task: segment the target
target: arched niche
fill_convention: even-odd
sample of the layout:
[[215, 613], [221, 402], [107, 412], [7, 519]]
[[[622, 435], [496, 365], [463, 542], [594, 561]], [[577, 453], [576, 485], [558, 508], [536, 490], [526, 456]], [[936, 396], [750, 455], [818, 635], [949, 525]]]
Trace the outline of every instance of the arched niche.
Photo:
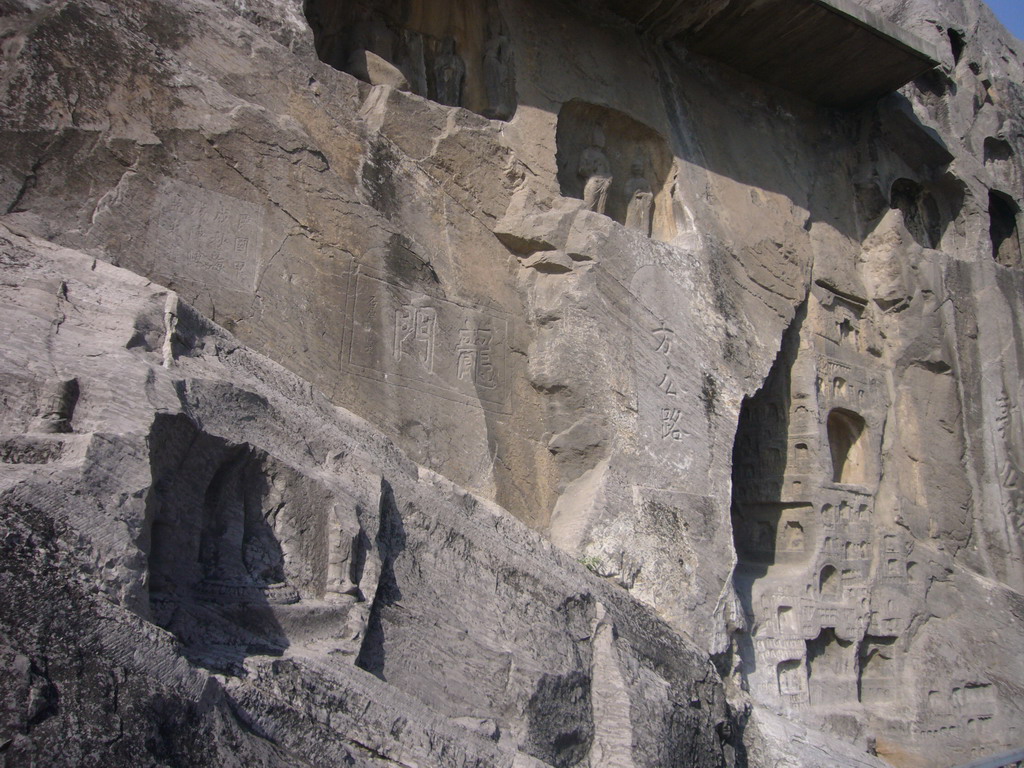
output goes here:
[[574, 99], [564, 104], [559, 113], [556, 132], [556, 157], [561, 195], [587, 200], [589, 208], [656, 239], [669, 241], [675, 234], [671, 189], [672, 155], [663, 136], [648, 126], [615, 109]]
[[823, 599], [837, 599], [841, 594], [840, 586], [841, 576], [835, 567], [831, 565], [825, 565], [820, 572], [819, 577], [819, 593]]
[[852, 411], [840, 407], [829, 412], [827, 419], [827, 431], [832, 463], [832, 481], [837, 483], [864, 484], [868, 481], [868, 473], [866, 443], [866, 425], [863, 417]]
[[515, 67], [509, 32], [496, 2], [463, 0], [304, 0], [304, 10], [313, 32], [318, 57], [325, 63], [369, 82], [385, 82], [449, 106], [461, 106], [490, 118], [508, 120], [516, 111]]
[[989, 191], [990, 234], [993, 258], [1000, 264], [1004, 266], [1019, 266], [1022, 258], [1020, 240], [1017, 225], [1017, 220], [1019, 213], [1019, 208], [1009, 196], [996, 191]]
[[925, 191], [919, 183], [906, 178], [896, 179], [892, 185], [890, 193], [890, 208], [899, 210], [903, 213], [904, 223], [907, 229], [918, 244], [926, 248], [938, 248], [942, 234], [942, 226], [938, 207], [932, 195]]

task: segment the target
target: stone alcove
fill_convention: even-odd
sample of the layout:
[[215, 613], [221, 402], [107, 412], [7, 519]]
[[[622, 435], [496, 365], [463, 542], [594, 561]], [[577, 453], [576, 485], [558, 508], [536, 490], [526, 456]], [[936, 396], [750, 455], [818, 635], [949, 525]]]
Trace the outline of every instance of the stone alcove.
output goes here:
[[807, 674], [802, 660], [790, 659], [778, 664], [776, 670], [778, 690], [781, 696], [802, 700], [806, 698], [807, 682]]
[[562, 195], [587, 200], [589, 208], [656, 239], [669, 241], [675, 234], [670, 187], [673, 157], [664, 138], [654, 130], [618, 110], [578, 100], [571, 100], [563, 105], [559, 113], [556, 135], [558, 178]]
[[990, 191], [989, 196], [990, 233], [993, 258], [1003, 266], [1020, 266], [1022, 256], [1017, 224], [1019, 209], [1010, 197], [999, 192]]
[[918, 183], [907, 178], [900, 178], [893, 182], [890, 193], [890, 208], [900, 210], [903, 214], [905, 226], [918, 244], [926, 248], [938, 248], [942, 235], [942, 224], [938, 206], [933, 196]]
[[147, 527], [141, 544], [147, 560], [150, 618], [177, 636], [192, 659], [211, 668], [232, 669], [251, 653], [279, 654], [294, 641], [325, 640], [341, 648], [330, 625], [345, 626], [350, 617], [358, 627], [369, 608], [361, 588], [376, 589], [377, 565], [367, 561], [371, 546], [359, 523], [357, 502], [247, 443], [238, 444], [206, 432], [185, 416], [158, 415], [149, 438], [153, 484], [147, 499]]
[[866, 449], [866, 425], [864, 419], [858, 414], [843, 408], [836, 408], [829, 412], [827, 419], [827, 431], [832, 463], [832, 482], [838, 483], [864, 485], [868, 479], [868, 473]]
[[837, 636], [834, 628], [822, 628], [817, 637], [812, 640], [806, 640], [810, 703], [821, 705], [851, 703], [856, 697], [855, 655], [856, 649], [852, 641], [846, 640]]
[[824, 565], [819, 575], [819, 593], [822, 599], [827, 600], [837, 600], [840, 596], [841, 591], [840, 586], [840, 576], [837, 569], [832, 565]]
[[333, 67], [375, 84], [384, 82], [450, 106], [461, 106], [490, 118], [508, 120], [516, 111], [515, 67], [508, 29], [496, 3], [465, 0], [442, 0], [435, 2], [414, 0], [305, 0], [304, 10], [314, 34], [315, 48], [320, 59]]
[[890, 704], [895, 691], [899, 689], [900, 670], [897, 657], [896, 636], [877, 636], [866, 635], [860, 644], [858, 655], [859, 668], [858, 683], [858, 699], [865, 704]]

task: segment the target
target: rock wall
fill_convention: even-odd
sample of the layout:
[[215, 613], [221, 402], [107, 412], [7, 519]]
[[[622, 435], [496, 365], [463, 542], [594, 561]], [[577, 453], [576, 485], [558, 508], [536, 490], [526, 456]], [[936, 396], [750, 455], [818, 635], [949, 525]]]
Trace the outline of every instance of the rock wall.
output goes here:
[[[982, 5], [966, 0], [861, 0], [859, 11], [913, 34], [939, 65], [896, 92], [839, 108], [823, 105], [692, 50], [678, 30], [739, 5], [700, 3], [669, 23], [636, 22], [631, 3], [435, 2], [10, 0], [0, 18], [0, 194], [4, 208], [3, 478], [5, 526], [45, 547], [21, 553], [10, 584], [43, 600], [58, 587], [31, 581], [67, 548], [61, 577], [82, 588], [70, 598], [125, 695], [99, 694], [37, 620], [10, 619], [5, 641], [22, 674], [9, 690], [12, 756], [53, 762], [60, 728], [88, 746], [99, 708], [125, 723], [121, 740], [103, 747], [106, 764], [185, 759], [215, 763], [236, 743], [260, 760], [448, 765], [774, 765], [787, 750], [800, 765], [874, 764], [866, 744], [893, 765], [954, 764], [1022, 742], [1022, 471], [1024, 466], [1021, 203], [1024, 198], [1024, 71], [1019, 46]], [[105, 610], [130, 642], [155, 644], [152, 658], [126, 665], [97, 624]], [[822, 752], [789, 748], [795, 728]]]

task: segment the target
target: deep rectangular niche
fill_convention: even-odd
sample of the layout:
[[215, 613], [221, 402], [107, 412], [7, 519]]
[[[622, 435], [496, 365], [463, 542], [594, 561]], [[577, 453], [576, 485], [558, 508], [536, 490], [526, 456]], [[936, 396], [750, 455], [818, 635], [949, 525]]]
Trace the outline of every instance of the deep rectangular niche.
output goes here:
[[918, 183], [901, 177], [893, 183], [890, 193], [890, 207], [902, 211], [906, 228], [918, 244], [925, 248], [938, 248], [942, 235], [942, 224], [937, 204], [933, 196]]
[[877, 636], [865, 635], [860, 644], [858, 655], [859, 666], [858, 685], [858, 699], [865, 704], [877, 704], [890, 705], [900, 686], [901, 671], [897, 654], [896, 642], [898, 638], [894, 636]]
[[850, 703], [856, 698], [855, 675], [855, 649], [852, 641], [845, 640], [837, 636], [834, 628], [823, 628], [814, 640], [806, 640], [808, 671], [811, 703], [821, 705], [844, 704]]
[[989, 196], [990, 234], [993, 258], [1000, 264], [1004, 266], [1015, 267], [1020, 266], [1022, 256], [1017, 224], [1019, 209], [1010, 197], [998, 192], [990, 191]]
[[160, 414], [155, 421], [148, 439], [153, 483], [147, 498], [147, 528], [143, 539], [152, 620], [178, 637], [193, 660], [216, 669], [233, 669], [250, 653], [279, 654], [292, 643], [290, 633], [310, 641], [321, 639], [337, 642], [337, 626], [343, 626], [353, 605], [366, 601], [360, 590], [369, 545], [360, 527], [355, 500], [310, 478], [249, 443], [236, 444], [205, 432], [187, 417]]
[[829, 412], [827, 419], [827, 430], [833, 469], [832, 481], [836, 483], [864, 485], [868, 479], [867, 441], [865, 420], [860, 415], [846, 409], [836, 408]]
[[517, 108], [514, 60], [509, 32], [496, 2], [475, 2], [468, 0], [305, 0], [304, 10], [313, 32], [318, 57], [330, 66], [370, 82], [376, 81], [373, 71], [391, 71], [390, 83], [448, 106], [464, 107], [491, 119], [510, 120]]
[[589, 209], [606, 215], [618, 222], [659, 240], [670, 240], [675, 233], [671, 195], [671, 174], [673, 158], [666, 141], [658, 132], [618, 110], [578, 100], [571, 100], [563, 105], [559, 113], [556, 134], [558, 178], [562, 195], [585, 200]]
[[733, 502], [732, 520], [736, 550], [741, 563], [769, 565], [804, 562], [807, 558], [807, 541], [813, 530], [813, 507], [799, 503], [753, 503]]

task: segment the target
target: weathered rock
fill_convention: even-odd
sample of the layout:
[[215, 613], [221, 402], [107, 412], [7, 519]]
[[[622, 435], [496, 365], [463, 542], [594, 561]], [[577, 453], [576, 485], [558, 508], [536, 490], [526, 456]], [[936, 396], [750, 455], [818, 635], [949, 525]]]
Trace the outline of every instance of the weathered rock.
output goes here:
[[[894, 765], [947, 763], [1020, 744], [1024, 565], [1020, 206], [1024, 195], [1024, 67], [1015, 42], [975, 0], [786, 0], [647, 5], [626, 0], [595, 3], [236, 0], [18, 0], [4, 6], [0, 119], [4, 339], [0, 364], [4, 518], [13, 559], [3, 641], [13, 674], [2, 699], [17, 760], [54, 763], [60, 733], [76, 745], [67, 762], [222, 764], [235, 747], [245, 764], [595, 765], [868, 764], [867, 739]], [[80, 660], [93, 652], [119, 682], [97, 686]], [[73, 637], [49, 631], [63, 612]], [[56, 601], [33, 619], [31, 598]], [[100, 747], [99, 729], [124, 735]]]
[[[16, 763], [131, 765], [164, 760], [219, 766], [233, 748], [245, 764], [386, 764], [479, 765], [575, 764], [597, 753], [595, 738], [617, 723], [649, 765], [724, 765], [715, 725], [729, 720], [723, 689], [708, 658], [627, 593], [599, 578], [503, 510], [413, 463], [366, 423], [334, 407], [301, 380], [246, 348], [162, 287], [87, 256], [4, 230], [4, 255], [32, 254], [5, 267], [2, 323], [11, 330], [2, 352], [4, 396], [50, 400], [53, 370], [78, 380], [82, 393], [66, 434], [21, 432], [21, 444], [65, 445], [63, 452], [25, 454], [5, 467], [2, 490], [4, 560], [2, 630], [13, 675], [5, 684], [7, 756]], [[54, 280], [63, 286], [58, 296], [30, 289]], [[610, 685], [617, 696], [596, 703]]]

